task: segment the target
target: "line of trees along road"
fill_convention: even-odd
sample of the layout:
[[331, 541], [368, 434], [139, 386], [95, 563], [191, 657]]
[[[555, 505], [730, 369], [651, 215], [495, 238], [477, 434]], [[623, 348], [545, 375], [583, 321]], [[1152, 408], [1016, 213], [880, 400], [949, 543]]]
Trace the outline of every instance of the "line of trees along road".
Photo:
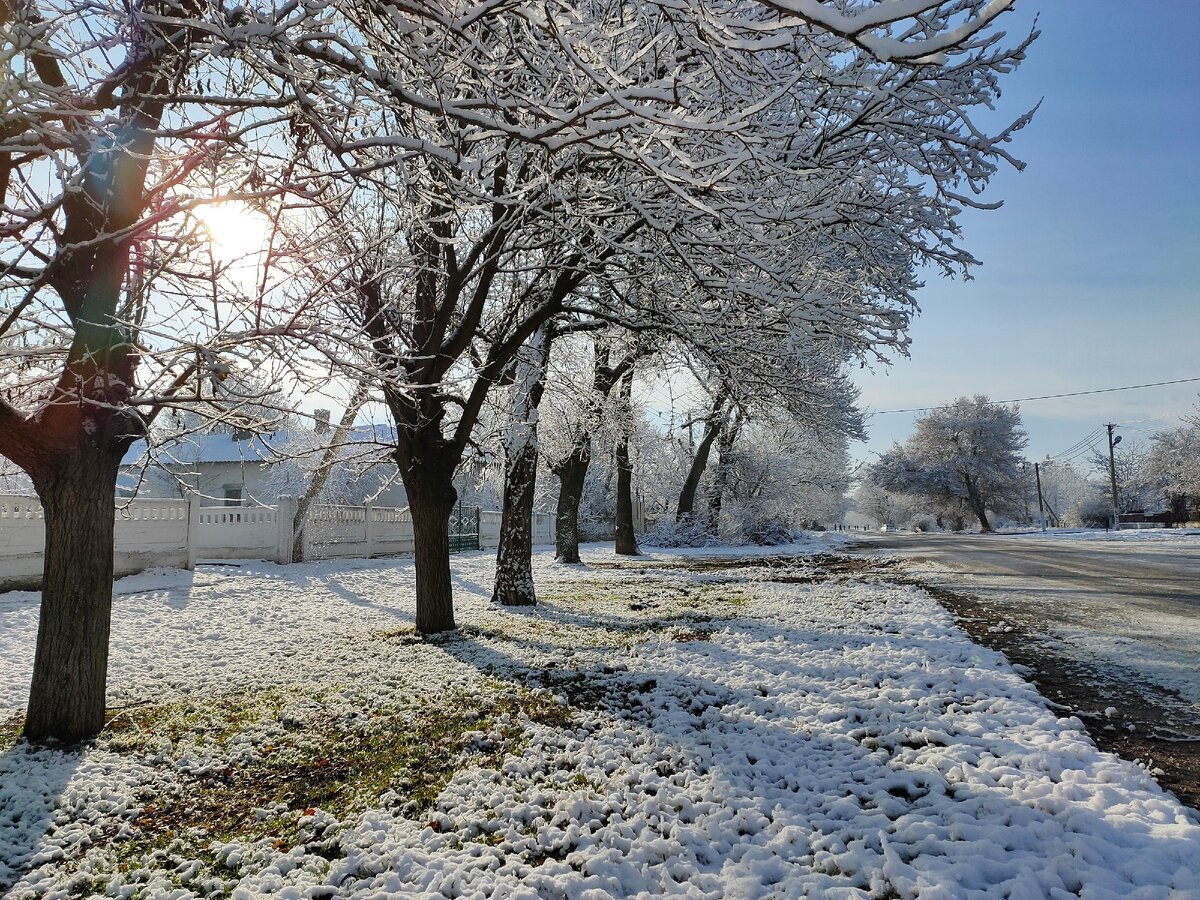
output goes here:
[[[140, 0], [122, 5], [0, 0], [6, 101], [0, 112], [0, 453], [28, 474], [46, 510], [47, 543], [38, 639], [25, 730], [29, 739], [79, 740], [102, 727], [112, 593], [112, 505], [119, 463], [127, 447], [163, 424], [164, 409], [205, 411], [224, 374], [270, 365], [294, 391], [350, 393], [361, 382], [396, 423], [392, 454], [409, 496], [416, 535], [416, 623], [423, 634], [455, 627], [446, 525], [455, 501], [454, 479], [495, 387], [514, 383], [523, 347], [546, 326], [642, 335], [767, 400], [778, 365], [833, 353], [843, 361], [903, 346], [921, 264], [959, 273], [975, 261], [960, 244], [956, 218], [1011, 156], [1007, 144], [1028, 117], [995, 131], [970, 116], [994, 105], [1001, 80], [1021, 61], [1034, 35], [1009, 43], [995, 21], [1013, 4], [991, 0], [884, 0], [859, 10], [816, 0], [706, 3], [548, 2], [541, 5], [349, 2], [221, 7], [192, 0]], [[215, 230], [244, 228], [245, 260], [230, 259], [239, 237]], [[760, 346], [770, 365], [730, 352]]]

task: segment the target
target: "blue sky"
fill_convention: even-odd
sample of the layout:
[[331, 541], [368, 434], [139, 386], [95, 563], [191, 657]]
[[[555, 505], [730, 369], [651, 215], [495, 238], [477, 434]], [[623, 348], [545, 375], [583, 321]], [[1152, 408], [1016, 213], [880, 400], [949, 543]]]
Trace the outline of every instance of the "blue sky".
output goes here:
[[[1035, 13], [1042, 33], [1022, 67], [1006, 81], [1000, 109], [1010, 119], [1044, 99], [1034, 122], [1016, 137], [1014, 153], [1029, 164], [1024, 172], [1001, 171], [984, 199], [1006, 201], [1002, 210], [964, 213], [965, 247], [984, 262], [971, 282], [949, 281], [931, 273], [918, 298], [923, 311], [912, 327], [911, 358], [857, 374], [864, 405], [872, 410], [932, 406], [975, 392], [1004, 399], [1200, 376], [1200, 49], [1200, 3], [1193, 0], [1018, 0], [1018, 10], [1001, 20], [1012, 36], [1025, 33]], [[1127, 440], [1168, 425], [1196, 410], [1200, 383], [1022, 404], [1030, 459], [1061, 452], [1104, 422], [1126, 423]], [[869, 421], [870, 441], [855, 446], [854, 455], [865, 460], [911, 433], [914, 415], [874, 415]]]

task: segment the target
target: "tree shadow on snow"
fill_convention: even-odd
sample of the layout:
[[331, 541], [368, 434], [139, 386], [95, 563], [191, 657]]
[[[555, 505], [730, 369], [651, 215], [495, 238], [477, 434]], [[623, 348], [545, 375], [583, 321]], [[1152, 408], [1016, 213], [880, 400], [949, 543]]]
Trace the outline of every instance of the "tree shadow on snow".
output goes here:
[[415, 613], [413, 609], [403, 609], [393, 606], [381, 604], [366, 597], [346, 587], [336, 580], [331, 579], [313, 582], [318, 586], [356, 606], [374, 610], [410, 624], [415, 621]]
[[22, 741], [0, 753], [0, 850], [0, 890], [10, 888], [37, 867], [71, 852], [71, 846], [60, 846], [53, 840], [52, 831], [59, 802], [81, 763], [84, 751], [35, 746]]
[[[944, 640], [854, 632], [840, 633], [738, 621], [714, 623], [734, 635], [680, 642], [661, 665], [649, 649], [629, 669], [616, 658], [587, 663], [561, 654], [539, 668], [504, 650], [503, 640], [462, 635], [443, 641], [444, 650], [487, 673], [526, 687], [543, 687], [568, 696], [574, 706], [599, 709], [623, 720], [652, 751], [627, 764], [658, 808], [695, 804], [698, 778], [719, 809], [735, 810], [720, 841], [762, 848], [793, 878], [808, 878], [818, 857], [833, 861], [830, 886], [873, 888], [886, 868], [900, 894], [939, 886], [955, 895], [992, 888], [1021, 888], [1028, 872], [1055, 866], [1067, 891], [1109, 884], [1108, 851], [1133, 862], [1143, 853], [1182, 865], [1198, 850], [1195, 835], [1180, 829], [1152, 831], [1144, 819], [1104, 816], [1103, 808], [1128, 796], [1110, 781], [1112, 761], [1071, 736], [1054, 751], [1043, 742], [1044, 734], [1080, 731], [1070, 720], [1056, 719], [1035, 690], [1017, 681], [998, 688], [995, 679], [1011, 677], [967, 643], [948, 651]], [[710, 873], [719, 871], [730, 851], [700, 849], [689, 862]], [[1083, 838], [1101, 852], [1092, 865], [1070, 865]], [[1121, 779], [1150, 794], [1158, 793], [1150, 779], [1131, 772]], [[780, 847], [776, 838], [787, 827], [804, 836], [796, 847]], [[553, 644], [517, 637], [510, 642], [545, 654]], [[604, 786], [605, 773], [581, 769], [582, 775]], [[1012, 779], [1035, 773], [1024, 788], [1012, 789]], [[886, 652], [902, 640], [905, 655]], [[1091, 784], [1090, 801], [1076, 783]], [[935, 674], [922, 662], [933, 659]]]

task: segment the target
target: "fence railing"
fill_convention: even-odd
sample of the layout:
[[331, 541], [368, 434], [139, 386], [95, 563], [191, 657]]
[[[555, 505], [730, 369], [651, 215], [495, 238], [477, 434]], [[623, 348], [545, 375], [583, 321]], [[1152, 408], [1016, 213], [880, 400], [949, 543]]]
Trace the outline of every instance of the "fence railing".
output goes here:
[[[115, 537], [114, 560], [116, 575], [131, 574], [152, 566], [194, 567], [198, 560], [259, 559], [285, 564], [293, 562], [296, 500], [282, 497], [276, 507], [203, 507], [199, 498], [187, 500], [134, 500], [115, 508]], [[401, 555], [414, 552], [412, 518], [407, 508], [316, 504], [310, 507], [303, 530], [302, 548], [305, 560]], [[45, 532], [42, 506], [36, 497], [0, 495], [0, 590], [36, 586], [41, 576]], [[498, 511], [471, 509], [474, 523], [470, 546], [486, 549], [498, 547], [502, 514]], [[537, 513], [533, 521], [534, 544], [554, 543], [555, 536], [553, 515]], [[452, 527], [464, 536], [460, 523]]]

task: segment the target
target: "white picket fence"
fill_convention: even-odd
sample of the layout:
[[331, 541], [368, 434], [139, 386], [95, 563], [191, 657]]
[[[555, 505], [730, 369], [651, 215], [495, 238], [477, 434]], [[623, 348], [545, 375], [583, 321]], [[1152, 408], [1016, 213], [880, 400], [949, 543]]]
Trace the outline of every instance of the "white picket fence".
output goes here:
[[[201, 560], [258, 559], [286, 564], [293, 561], [295, 499], [281, 498], [277, 507], [205, 507], [195, 496], [189, 500], [133, 500], [116, 508], [114, 566], [118, 575], [131, 574], [153, 566], [192, 568]], [[401, 555], [413, 552], [412, 523], [408, 508], [366, 506], [313, 505], [310, 509], [304, 532], [304, 558], [321, 559]], [[41, 577], [44, 540], [44, 522], [41, 504], [34, 496], [0, 495], [0, 590], [35, 585]], [[482, 509], [479, 516], [479, 548], [493, 549], [499, 544], [501, 512]], [[535, 545], [555, 542], [553, 515], [536, 513], [533, 525]]]

